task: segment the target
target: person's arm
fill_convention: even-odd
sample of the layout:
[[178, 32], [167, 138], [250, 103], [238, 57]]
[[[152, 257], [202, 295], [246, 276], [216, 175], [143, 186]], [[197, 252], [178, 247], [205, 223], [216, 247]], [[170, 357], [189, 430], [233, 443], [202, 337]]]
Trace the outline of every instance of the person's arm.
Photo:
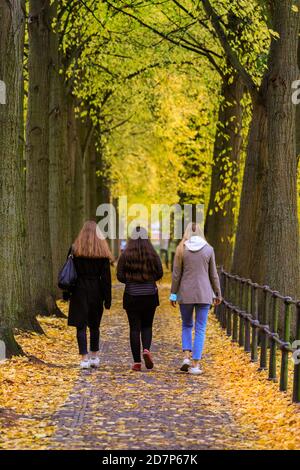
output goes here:
[[213, 249], [212, 254], [209, 263], [209, 276], [212, 288], [216, 297], [220, 300], [221, 300], [222, 296], [219, 278], [216, 265], [215, 258], [214, 250]]
[[126, 278], [124, 268], [125, 262], [125, 258], [124, 254], [121, 254], [121, 255], [119, 258], [117, 266], [117, 273], [116, 273], [118, 281], [122, 283], [126, 283]]
[[182, 259], [179, 255], [178, 251], [178, 247], [175, 254], [175, 256], [173, 270], [172, 276], [171, 295], [177, 294], [180, 284], [182, 275], [183, 267]]
[[101, 278], [103, 291], [104, 299], [104, 305], [106, 309], [110, 309], [111, 305], [112, 294], [111, 291], [112, 289], [110, 263], [109, 259], [104, 259], [101, 274]]

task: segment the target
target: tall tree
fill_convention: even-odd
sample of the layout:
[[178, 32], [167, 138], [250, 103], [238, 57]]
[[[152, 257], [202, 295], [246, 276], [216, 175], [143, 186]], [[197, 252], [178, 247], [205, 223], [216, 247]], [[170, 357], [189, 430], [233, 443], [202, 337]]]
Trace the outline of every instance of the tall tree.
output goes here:
[[57, 274], [65, 258], [71, 242], [71, 168], [70, 152], [68, 146], [68, 102], [71, 98], [69, 95], [65, 73], [63, 52], [61, 46], [61, 39], [59, 34], [61, 17], [58, 14], [58, 1], [56, 0], [51, 4], [51, 25], [49, 42], [50, 46], [50, 85], [49, 108], [49, 215], [54, 286], [56, 284]]
[[270, 24], [272, 37], [267, 69], [259, 89], [239, 60], [235, 52], [230, 46], [219, 18], [208, 0], [203, 0], [203, 4], [231, 64], [241, 75], [252, 96], [253, 106], [253, 117], [250, 131], [241, 202], [233, 269], [243, 275], [268, 284], [286, 294], [299, 297], [299, 235], [298, 231], [296, 171], [297, 164], [295, 134], [295, 110], [291, 98], [292, 83], [298, 75], [297, 58], [297, 51], [299, 28], [299, 1], [286, 0], [282, 1], [276, 0], [270, 4], [267, 12]]
[[26, 137], [26, 156], [27, 178], [26, 195], [29, 256], [29, 272], [32, 309], [33, 313], [48, 314], [57, 313], [57, 308], [54, 301], [52, 255], [51, 256], [49, 213], [49, 122], [50, 70], [50, 43], [49, 39], [51, 25], [50, 0], [30, 0], [28, 25], [29, 43], [28, 68], [29, 80]]
[[264, 188], [259, 229], [262, 244], [261, 275], [269, 285], [281, 290], [283, 293], [297, 297], [300, 295], [299, 284], [300, 280], [299, 237], [299, 232], [297, 208], [297, 160], [295, 134], [295, 116], [296, 108], [291, 99], [292, 82], [298, 77], [297, 51], [300, 19], [300, 1], [289, 0], [283, 1], [276, 0], [274, 4], [273, 17], [273, 28], [280, 35], [278, 39], [272, 41], [270, 51], [265, 99], [268, 121], [268, 127], [267, 142], [268, 148]]
[[19, 320], [25, 313], [26, 305], [25, 272], [24, 261], [25, 257], [24, 246], [24, 199], [22, 169], [23, 162], [20, 156], [20, 132], [22, 116], [22, 84], [23, 62], [24, 22], [24, 3], [17, 0], [13, 0], [9, 2], [0, 2], [0, 18], [1, 22], [0, 37], [0, 78], [6, 85], [6, 104], [0, 104], [0, 219], [1, 226], [0, 247], [0, 288], [1, 292], [0, 305], [0, 339], [5, 342], [7, 356], [20, 353], [21, 349], [16, 342], [13, 335], [13, 328], [17, 325]]

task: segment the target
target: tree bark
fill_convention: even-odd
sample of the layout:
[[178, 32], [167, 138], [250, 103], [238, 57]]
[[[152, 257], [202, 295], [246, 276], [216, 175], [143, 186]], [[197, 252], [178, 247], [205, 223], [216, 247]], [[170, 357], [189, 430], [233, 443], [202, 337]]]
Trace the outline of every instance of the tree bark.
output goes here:
[[90, 210], [89, 219], [95, 219], [96, 215], [96, 210], [98, 205], [97, 202], [97, 174], [96, 176], [97, 168], [97, 160], [99, 157], [96, 146], [95, 138], [93, 138], [91, 142], [90, 148], [89, 169], [89, 208]]
[[[297, 51], [299, 28], [299, 0], [274, 0], [271, 5], [266, 5], [272, 29], [278, 32], [278, 37], [272, 37], [267, 70], [259, 91], [251, 76], [240, 62], [238, 56], [232, 48], [216, 13], [208, 0], [203, 0], [203, 6], [211, 21], [229, 62], [241, 75], [253, 100], [253, 119], [248, 146], [258, 150], [256, 157], [250, 150], [247, 157], [236, 244], [233, 265], [233, 270], [258, 282], [269, 283], [271, 287], [280, 291], [284, 294], [299, 297], [299, 238], [297, 212], [295, 117], [295, 110], [291, 97], [292, 92], [291, 85], [298, 75], [297, 58]], [[254, 184], [252, 188], [249, 182], [252, 177]], [[252, 175], [248, 172], [252, 165]], [[245, 241], [244, 246], [241, 245], [241, 239]], [[257, 129], [260, 121], [262, 128]], [[245, 217], [249, 213], [249, 220]]]
[[82, 226], [84, 219], [83, 183], [82, 159], [81, 146], [78, 129], [78, 120], [75, 115], [75, 104], [73, 96], [69, 96], [68, 103], [68, 147], [70, 156], [71, 176], [71, 199], [72, 203], [71, 212], [71, 228], [72, 240], [74, 240], [78, 234]]
[[252, 119], [249, 132], [246, 161], [245, 164], [240, 205], [233, 259], [231, 271], [254, 280], [259, 283], [264, 281], [257, 267], [257, 260], [259, 263], [260, 256], [258, 252], [261, 248], [260, 237], [260, 233], [258, 229], [262, 199], [262, 191], [264, 184], [264, 178], [266, 170], [267, 149], [267, 118], [266, 109], [262, 101], [253, 103]]
[[100, 147], [96, 164], [97, 170], [97, 206], [104, 203], [108, 203], [111, 201], [110, 188], [109, 179], [107, 175], [107, 171], [104, 153], [100, 142]]
[[226, 269], [230, 268], [233, 250], [233, 241], [235, 229], [235, 210], [237, 202], [236, 192], [237, 188], [242, 140], [241, 132], [242, 124], [242, 113], [243, 113], [241, 101], [243, 96], [244, 86], [242, 81], [238, 74], [234, 74], [234, 76], [224, 80], [222, 85], [221, 94], [221, 102], [219, 110], [218, 122], [215, 139], [209, 203], [205, 223], [205, 233], [209, 242], [214, 246], [217, 263]]
[[[71, 242], [71, 180], [70, 153], [68, 147], [68, 101], [67, 92], [63, 76], [60, 72], [62, 65], [61, 55], [59, 49], [59, 39], [57, 34], [53, 29], [50, 33], [50, 62], [51, 66], [50, 73], [49, 129], [49, 213], [53, 274], [53, 280], [54, 286], [56, 286], [58, 273], [66, 257], [67, 252]], [[53, 11], [52, 16], [56, 18], [56, 2], [52, 6]]]
[[31, 302], [33, 311], [40, 314], [59, 314], [54, 299], [52, 258], [50, 242], [49, 207], [49, 64], [50, 0], [29, 0], [29, 23], [28, 27], [29, 39], [28, 71], [29, 75], [28, 105], [26, 133], [26, 152], [27, 174], [26, 194], [29, 255], [29, 269]]
[[[296, 108], [291, 99], [292, 83], [298, 75], [297, 52], [300, 13], [292, 10], [295, 2], [291, 0], [281, 1], [277, 0], [275, 4], [273, 21], [275, 30], [279, 33], [280, 39], [272, 41], [269, 60], [268, 85], [266, 91], [266, 105], [268, 117], [268, 141], [267, 168], [265, 180], [261, 218], [261, 238], [263, 256], [260, 263], [266, 283], [286, 295], [299, 298], [300, 267], [299, 262], [299, 233], [297, 207], [297, 166], [295, 132], [295, 116]], [[298, 7], [300, 2], [296, 2]]]
[[[29, 262], [28, 243], [26, 220], [26, 178], [25, 139], [25, 131], [24, 108], [24, 102], [25, 98], [24, 89], [24, 77], [22, 74], [22, 81], [20, 86], [21, 90], [20, 97], [20, 114], [19, 147], [19, 155], [21, 168], [22, 182], [22, 205], [23, 207], [22, 212], [23, 216], [22, 223], [24, 227], [22, 239], [22, 248], [23, 258], [22, 262], [23, 272], [23, 280], [26, 297], [23, 302], [24, 308], [23, 314], [18, 319], [17, 328], [38, 333], [43, 333], [43, 330], [36, 317], [31, 309], [30, 294], [30, 287], [29, 278], [27, 274], [27, 270]], [[22, 35], [22, 42], [21, 46], [23, 52], [24, 49], [25, 28], [25, 19]]]
[[90, 218], [91, 211], [90, 202], [90, 190], [91, 192], [90, 183], [90, 171], [91, 153], [91, 149], [94, 132], [94, 127], [92, 122], [84, 123], [80, 121], [79, 123], [80, 131], [81, 150], [82, 158], [83, 180], [83, 207], [84, 221]]
[[246, 163], [234, 260], [232, 270], [261, 283], [269, 284], [271, 288], [276, 289], [285, 295], [299, 297], [299, 233], [297, 213], [297, 187], [296, 183], [297, 167], [295, 129], [295, 107], [291, 100], [292, 83], [298, 75], [297, 58], [297, 48], [299, 28], [299, 13], [292, 10], [293, 1], [289, 0], [282, 1], [276, 0], [274, 9], [273, 28], [281, 37], [272, 40], [267, 70], [260, 91], [261, 103], [254, 103], [248, 154]]
[[20, 144], [19, 140], [22, 116], [21, 112], [23, 59], [24, 15], [23, 11], [24, 4], [17, 0], [9, 2], [1, 2], [0, 9], [1, 28], [0, 33], [0, 79], [6, 84], [6, 104], [0, 104], [0, 217], [1, 225], [0, 248], [0, 340], [5, 342], [6, 350], [6, 357], [23, 352], [15, 340], [13, 334], [13, 328], [18, 325], [18, 320], [26, 313], [26, 287], [24, 281], [25, 268], [24, 263], [24, 210], [22, 166], [22, 161], [20, 157]]
[[[296, 143], [296, 150], [297, 160], [299, 164], [300, 150], [300, 105], [299, 103], [296, 107], [296, 115], [295, 119], [296, 119], [295, 125]], [[299, 74], [300, 66], [300, 39], [298, 39], [297, 57], [298, 65], [298, 74], [297, 78], [299, 81], [300, 77], [300, 72]]]

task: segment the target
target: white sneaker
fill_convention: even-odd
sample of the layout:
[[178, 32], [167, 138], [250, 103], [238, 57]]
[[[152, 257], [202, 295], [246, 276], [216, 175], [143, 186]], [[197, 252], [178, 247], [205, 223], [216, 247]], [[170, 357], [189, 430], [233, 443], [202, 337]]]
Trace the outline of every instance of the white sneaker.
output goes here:
[[100, 360], [98, 356], [94, 356], [96, 357], [91, 357], [90, 360], [90, 366], [93, 368], [98, 368], [100, 364]]
[[80, 363], [80, 368], [83, 369], [89, 369], [91, 365], [90, 360], [88, 359], [84, 359], [86, 360], [82, 360]]
[[180, 370], [184, 372], [188, 372], [191, 362], [190, 359], [186, 358], [185, 358], [182, 363]]
[[193, 367], [189, 368], [189, 373], [195, 375], [197, 375], [202, 374], [202, 370], [198, 367]]

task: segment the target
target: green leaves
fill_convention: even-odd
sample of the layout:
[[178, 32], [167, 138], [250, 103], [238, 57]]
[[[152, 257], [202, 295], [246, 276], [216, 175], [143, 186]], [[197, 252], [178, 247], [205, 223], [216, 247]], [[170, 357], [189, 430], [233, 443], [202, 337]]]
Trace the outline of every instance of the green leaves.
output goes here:
[[[166, 1], [162, 3], [144, 2], [97, 1], [86, 0], [74, 4], [64, 1], [60, 4], [59, 20], [55, 23], [61, 35], [61, 47], [63, 52], [66, 77], [78, 102], [77, 113], [83, 119], [90, 117], [97, 130], [102, 155], [106, 162], [106, 170], [111, 182], [113, 195], [127, 194], [129, 199], [147, 202], [207, 201], [212, 152], [216, 123], [216, 113], [219, 103], [219, 92], [220, 74], [227, 76], [229, 81], [232, 72], [208, 18], [201, 6], [192, 1]], [[219, 15], [231, 46], [256, 83], [259, 83], [266, 64], [266, 52], [269, 46], [270, 35], [256, 2], [218, 0], [211, 3]], [[230, 169], [228, 165], [226, 184], [230, 188]], [[221, 200], [228, 196], [221, 194]]]

